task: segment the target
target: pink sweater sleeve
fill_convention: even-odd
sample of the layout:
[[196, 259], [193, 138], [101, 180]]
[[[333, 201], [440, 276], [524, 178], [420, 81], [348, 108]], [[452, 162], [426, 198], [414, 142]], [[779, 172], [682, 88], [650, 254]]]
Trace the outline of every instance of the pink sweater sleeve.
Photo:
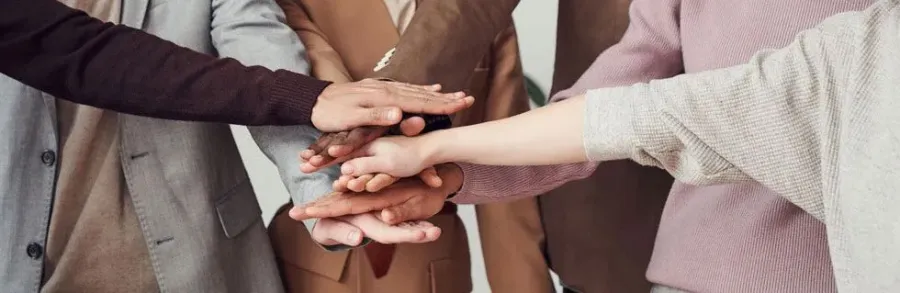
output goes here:
[[[551, 101], [557, 101], [580, 94], [589, 89], [626, 85], [674, 76], [683, 72], [683, 65], [678, 22], [680, 7], [680, 0], [634, 0], [629, 10], [630, 24], [621, 41], [601, 54], [573, 86], [554, 95]], [[588, 177], [597, 168], [597, 163], [586, 163], [565, 165], [521, 167], [517, 166], [488, 166], [459, 163], [465, 178], [461, 190], [451, 200], [457, 203], [480, 203], [520, 198], [542, 194], [558, 187], [567, 182]]]

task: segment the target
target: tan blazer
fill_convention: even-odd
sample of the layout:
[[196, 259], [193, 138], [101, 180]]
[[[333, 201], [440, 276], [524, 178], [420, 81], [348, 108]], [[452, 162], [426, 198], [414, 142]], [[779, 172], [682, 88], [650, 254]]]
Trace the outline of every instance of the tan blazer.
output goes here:
[[[398, 245], [388, 275], [376, 280], [367, 272], [368, 266], [359, 267], [366, 254], [351, 252], [324, 252], [313, 244], [304, 230], [292, 226], [286, 214], [280, 213], [273, 221], [269, 231], [290, 292], [341, 292], [348, 287], [336, 283], [346, 283], [348, 278], [357, 279], [356, 292], [374, 292], [364, 290], [368, 285], [381, 284], [375, 291], [394, 292], [419, 292], [414, 287], [430, 287], [433, 292], [468, 292], [471, 288], [468, 250], [464, 227], [455, 215], [449, 218], [439, 214], [432, 220], [445, 231], [438, 243], [422, 245]], [[400, 40], [400, 35], [392, 22], [383, 0], [327, 1], [311, 0], [279, 0], [289, 24], [297, 33], [306, 46], [313, 76], [336, 82], [348, 82], [369, 77], [384, 54]], [[484, 252], [492, 292], [551, 292], [549, 273], [541, 251], [543, 237], [536, 199], [527, 199], [519, 202], [488, 205], [477, 208]], [[502, 28], [493, 33], [488, 43], [474, 54], [476, 61], [465, 70], [464, 90], [476, 97], [476, 103], [470, 108], [454, 116], [454, 126], [467, 125], [511, 116], [529, 110], [522, 72], [515, 29], [508, 16]], [[431, 271], [431, 279], [392, 275], [416, 275], [418, 266]], [[435, 260], [446, 258], [447, 253], [466, 259], [434, 265]], [[451, 286], [435, 286], [449, 279], [458, 284]], [[314, 272], [317, 276], [310, 276], [305, 272]]]
[[[590, 178], [567, 184], [540, 199], [541, 212], [547, 240], [547, 255], [553, 270], [557, 272], [566, 287], [582, 292], [648, 292], [650, 285], [644, 276], [650, 257], [662, 209], [672, 181], [671, 177], [661, 170], [643, 167], [629, 161], [604, 162]], [[470, 67], [480, 61], [475, 53], [489, 45], [493, 35], [502, 30], [518, 0], [475, 0], [422, 0], [417, 13], [384, 68], [374, 75], [412, 83], [441, 83], [449, 90], [463, 89]], [[628, 0], [561, 0], [559, 4], [556, 61], [552, 93], [570, 87], [602, 51], [618, 41], [628, 24]]]

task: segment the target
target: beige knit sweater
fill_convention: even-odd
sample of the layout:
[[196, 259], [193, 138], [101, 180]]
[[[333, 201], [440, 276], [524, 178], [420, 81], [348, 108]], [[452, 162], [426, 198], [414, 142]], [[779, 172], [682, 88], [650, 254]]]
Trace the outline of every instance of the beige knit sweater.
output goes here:
[[713, 184], [754, 180], [766, 185], [826, 224], [837, 285], [840, 292], [900, 292], [900, 195], [900, 111], [900, 0], [882, 0], [865, 11], [844, 13], [831, 17], [815, 28], [801, 33], [792, 44], [781, 50], [760, 53], [745, 65], [624, 87], [589, 91], [585, 122], [585, 147], [590, 159], [596, 161], [630, 158], [640, 163], [665, 168], [682, 181], [695, 184]]

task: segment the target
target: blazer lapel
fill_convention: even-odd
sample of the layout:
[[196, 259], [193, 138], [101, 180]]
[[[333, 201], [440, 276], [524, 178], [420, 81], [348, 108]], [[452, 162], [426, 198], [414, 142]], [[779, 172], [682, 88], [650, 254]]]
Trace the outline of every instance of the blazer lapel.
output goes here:
[[121, 8], [122, 7], [120, 23], [133, 28], [142, 29], [150, 0], [122, 0]]
[[342, 58], [347, 69], [353, 78], [357, 80], [370, 76], [381, 57], [399, 41], [399, 34], [391, 19], [383, 0], [331, 0], [327, 1], [317, 0], [303, 0], [303, 4], [310, 17], [325, 35], [332, 46]]

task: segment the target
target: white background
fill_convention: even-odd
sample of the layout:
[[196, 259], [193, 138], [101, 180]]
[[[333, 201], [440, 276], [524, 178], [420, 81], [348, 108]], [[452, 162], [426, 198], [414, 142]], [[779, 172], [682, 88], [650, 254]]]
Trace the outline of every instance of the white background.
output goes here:
[[[549, 91], [551, 85], [556, 37], [557, 0], [532, 0], [522, 2], [515, 11], [514, 16], [519, 38], [521, 54], [525, 73], [533, 78], [544, 91]], [[264, 220], [268, 223], [276, 209], [286, 202], [289, 197], [278, 175], [277, 170], [260, 151], [252, 140], [245, 127], [233, 127], [235, 137], [263, 211]], [[472, 258], [473, 292], [478, 293], [490, 292], [485, 273], [474, 210], [471, 206], [460, 206], [459, 213], [466, 226]]]

